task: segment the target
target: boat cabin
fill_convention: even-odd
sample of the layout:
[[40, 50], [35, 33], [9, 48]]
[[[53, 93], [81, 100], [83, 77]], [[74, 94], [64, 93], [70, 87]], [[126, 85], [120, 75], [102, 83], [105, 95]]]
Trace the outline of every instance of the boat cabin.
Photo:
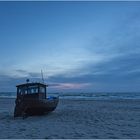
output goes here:
[[43, 83], [28, 83], [19, 85], [15, 86], [17, 87], [17, 98], [23, 97], [22, 98], [24, 97], [25, 98], [42, 99], [46, 99], [46, 89], [48, 85], [47, 85]]

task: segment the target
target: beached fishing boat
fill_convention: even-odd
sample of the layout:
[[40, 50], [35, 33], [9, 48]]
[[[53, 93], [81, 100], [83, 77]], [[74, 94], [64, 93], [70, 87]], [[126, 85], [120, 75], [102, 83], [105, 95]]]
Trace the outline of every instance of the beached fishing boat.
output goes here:
[[23, 116], [22, 117], [33, 115], [40, 115], [48, 113], [54, 111], [57, 106], [57, 105], [59, 101], [59, 97], [47, 97], [46, 90], [48, 86], [49, 85], [47, 85], [43, 83], [37, 83], [39, 82], [33, 83], [29, 83], [29, 80], [27, 83], [15, 86], [17, 87], [17, 97], [15, 101], [15, 105], [14, 116], [15, 117]]

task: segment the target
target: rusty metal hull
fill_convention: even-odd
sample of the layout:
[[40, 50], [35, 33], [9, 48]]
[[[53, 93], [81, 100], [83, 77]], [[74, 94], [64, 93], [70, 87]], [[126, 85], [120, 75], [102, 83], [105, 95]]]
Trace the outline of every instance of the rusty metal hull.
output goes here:
[[19, 99], [17, 100], [16, 98], [16, 104], [14, 112], [14, 117], [26, 116], [37, 115], [41, 115], [54, 111], [57, 106], [58, 102], [59, 102], [59, 98], [57, 97], [53, 97], [49, 99], [43, 99], [39, 100], [35, 99], [25, 99], [19, 100]]

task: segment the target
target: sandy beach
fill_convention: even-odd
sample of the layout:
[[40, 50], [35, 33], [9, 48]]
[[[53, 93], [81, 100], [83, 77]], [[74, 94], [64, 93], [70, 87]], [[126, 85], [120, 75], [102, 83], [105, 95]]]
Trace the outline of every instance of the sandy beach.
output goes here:
[[0, 138], [2, 139], [7, 138], [5, 139], [12, 138], [14, 139], [19, 138], [26, 138], [28, 139], [33, 138], [40, 139], [38, 138], [53, 139], [70, 139], [74, 138], [85, 139], [89, 138], [96, 139], [103, 139], [101, 138], [110, 139], [123, 138], [127, 139], [131, 138], [136, 139], [140, 138], [140, 100], [91, 100], [93, 101], [87, 100], [74, 100], [70, 99], [68, 100], [64, 99], [60, 99], [60, 101], [56, 110], [48, 115], [42, 116], [37, 116], [29, 117], [25, 119], [19, 118], [13, 118], [14, 103], [14, 99], [8, 99], [0, 98]]

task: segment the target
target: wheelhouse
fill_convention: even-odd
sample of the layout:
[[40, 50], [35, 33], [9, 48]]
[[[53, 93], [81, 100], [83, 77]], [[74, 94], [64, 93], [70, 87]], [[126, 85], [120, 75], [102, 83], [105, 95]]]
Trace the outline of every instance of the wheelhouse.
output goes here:
[[19, 85], [15, 86], [17, 87], [17, 99], [18, 97], [21, 98], [19, 97], [32, 98], [45, 99], [46, 97], [46, 89], [48, 85], [41, 83], [28, 83]]

